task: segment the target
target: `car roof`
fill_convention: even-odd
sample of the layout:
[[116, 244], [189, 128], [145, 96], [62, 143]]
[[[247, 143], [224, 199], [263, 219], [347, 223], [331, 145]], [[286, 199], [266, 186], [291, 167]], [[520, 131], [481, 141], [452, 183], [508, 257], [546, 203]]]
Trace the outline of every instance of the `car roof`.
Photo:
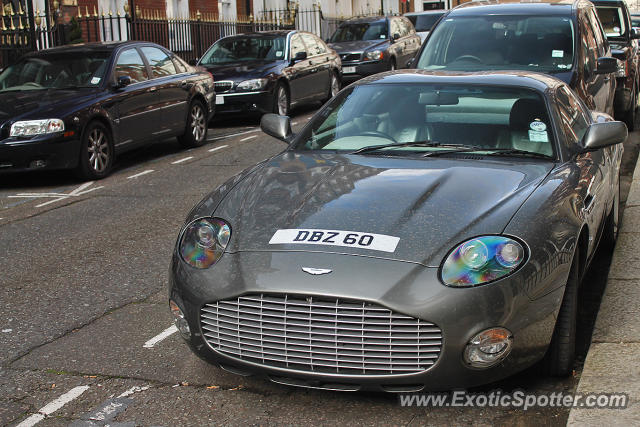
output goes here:
[[246, 36], [262, 36], [266, 35], [281, 36], [285, 36], [292, 32], [294, 32], [297, 30], [271, 30], [267, 31], [263, 31], [247, 32], [235, 34], [227, 36], [225, 37]]
[[444, 84], [464, 84], [524, 87], [544, 92], [549, 89], [564, 85], [562, 81], [547, 74], [524, 71], [495, 71], [475, 73], [406, 69], [392, 72], [387, 72], [364, 78], [354, 83], [354, 85], [381, 84], [402, 84], [421, 83]]
[[76, 53], [96, 51], [97, 52], [112, 51], [122, 46], [142, 44], [155, 44], [151, 42], [137, 41], [111, 41], [107, 42], [99, 42], [81, 43], [50, 48], [31, 53], [34, 55], [53, 53]]
[[342, 23], [341, 25], [344, 24], [365, 23], [369, 23], [381, 21], [384, 21], [388, 18], [385, 16], [366, 16], [362, 17], [355, 17], [348, 20]]
[[411, 16], [430, 15], [434, 15], [438, 14], [439, 15], [443, 14], [447, 12], [448, 11], [443, 9], [439, 9], [437, 10], [433, 10], [418, 12], [413, 12], [405, 13], [404, 16]]
[[571, 15], [575, 9], [582, 7], [586, 7], [592, 3], [585, 0], [544, 0], [540, 1], [534, 0], [479, 0], [465, 3], [453, 9], [449, 15], [486, 15], [490, 14], [503, 15], [525, 15], [529, 14], [540, 15]]

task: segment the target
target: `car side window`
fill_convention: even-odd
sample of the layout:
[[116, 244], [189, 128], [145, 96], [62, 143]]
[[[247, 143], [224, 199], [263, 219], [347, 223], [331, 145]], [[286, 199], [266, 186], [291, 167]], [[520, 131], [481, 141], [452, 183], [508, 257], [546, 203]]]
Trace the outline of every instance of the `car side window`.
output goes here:
[[186, 73], [187, 71], [187, 67], [185, 63], [181, 61], [178, 57], [174, 56], [172, 58], [177, 71], [177, 73]]
[[146, 66], [143, 61], [141, 56], [135, 48], [130, 48], [121, 52], [116, 63], [114, 73], [116, 79], [123, 76], [126, 76], [130, 77], [132, 83], [142, 82], [149, 79]]
[[580, 102], [577, 98], [567, 87], [563, 86], [557, 92], [556, 96], [561, 126], [569, 144], [577, 144], [581, 141], [589, 126], [584, 110]]
[[400, 21], [401, 29], [402, 31], [401, 36], [405, 37], [406, 36], [410, 35], [411, 31], [411, 26], [409, 21], [405, 18], [401, 18]]
[[318, 44], [315, 39], [311, 34], [301, 34], [304, 44], [308, 50], [308, 56], [312, 57], [321, 54]]
[[584, 56], [583, 71], [585, 78], [590, 78], [594, 72], [597, 64], [597, 43], [589, 22], [583, 14], [580, 25], [582, 29], [581, 40], [581, 48]]
[[156, 78], [168, 76], [176, 74], [176, 69], [174, 64], [170, 57], [163, 51], [157, 48], [149, 46], [142, 46], [141, 50], [147, 59], [151, 69], [152, 78]]
[[326, 45], [322, 40], [315, 36], [312, 36], [314, 39], [318, 47], [320, 54], [326, 54], [328, 51], [328, 49]]
[[598, 56], [601, 57], [606, 55], [606, 47], [607, 43], [605, 35], [602, 27], [594, 9], [589, 9], [588, 16], [594, 34], [596, 39], [598, 50]]
[[395, 18], [391, 18], [393, 19], [390, 19], [390, 35], [392, 38], [396, 34], [402, 36], [402, 31], [400, 27], [399, 20]]
[[296, 54], [299, 52], [306, 52], [306, 49], [301, 37], [297, 34], [294, 34], [291, 38], [291, 49], [290, 47], [291, 55], [291, 59], [295, 58]]

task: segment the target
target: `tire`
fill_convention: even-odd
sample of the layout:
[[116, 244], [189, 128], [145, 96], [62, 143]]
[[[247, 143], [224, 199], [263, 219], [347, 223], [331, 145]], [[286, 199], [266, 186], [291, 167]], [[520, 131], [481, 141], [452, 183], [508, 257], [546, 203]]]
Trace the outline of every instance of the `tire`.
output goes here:
[[288, 91], [285, 85], [281, 83], [278, 83], [274, 91], [273, 108], [273, 112], [280, 115], [284, 116], [288, 116], [290, 111], [290, 96]]
[[87, 126], [84, 131], [82, 136], [79, 157], [79, 161], [75, 172], [78, 177], [83, 180], [94, 180], [101, 179], [109, 175], [112, 169], [114, 160], [114, 146], [110, 132], [105, 125], [98, 121], [92, 121]]
[[202, 146], [206, 141], [206, 136], [208, 127], [207, 120], [207, 111], [202, 102], [198, 100], [193, 100], [189, 108], [184, 134], [178, 137], [178, 141], [183, 147], [190, 148]]
[[637, 100], [637, 96], [635, 87], [633, 91], [633, 96], [630, 109], [624, 114], [623, 119], [629, 131], [635, 131], [635, 117]]
[[339, 92], [341, 87], [341, 83], [336, 72], [332, 71], [331, 73], [329, 89], [327, 99], [326, 97], [325, 102], [336, 96], [338, 92]]
[[391, 58], [390, 65], [390, 70], [388, 71], [395, 71], [397, 69], [396, 62], [394, 58]]
[[580, 274], [579, 267], [580, 263], [579, 258], [579, 250], [576, 249], [568, 279], [565, 287], [565, 291], [562, 303], [557, 318], [555, 327], [550, 344], [542, 364], [545, 375], [557, 377], [565, 377], [572, 374], [575, 360], [576, 334], [579, 279]]

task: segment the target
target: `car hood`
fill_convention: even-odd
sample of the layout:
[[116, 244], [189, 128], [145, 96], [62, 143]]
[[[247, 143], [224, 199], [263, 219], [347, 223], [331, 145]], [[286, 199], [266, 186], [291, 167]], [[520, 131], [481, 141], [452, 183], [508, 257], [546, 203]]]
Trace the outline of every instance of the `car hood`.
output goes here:
[[[298, 152], [286, 152], [273, 158], [236, 185], [215, 209], [214, 215], [229, 220], [232, 228], [232, 236], [228, 252], [289, 250], [342, 253], [414, 262], [437, 267], [453, 246], [468, 238], [479, 235], [501, 233], [517, 210], [553, 167], [553, 162], [525, 159], [490, 158], [482, 160], [433, 158], [416, 160], [373, 156], [327, 154], [302, 154]], [[393, 252], [359, 248], [313, 244], [269, 244], [276, 231], [290, 229], [338, 230], [379, 234], [400, 238]]]
[[241, 61], [243, 62], [230, 63], [222, 65], [203, 65], [213, 76], [215, 81], [227, 80], [238, 81], [242, 81], [247, 79], [264, 77], [270, 73], [275, 71], [284, 64], [284, 61], [273, 62], [271, 61]]
[[381, 40], [352, 41], [348, 42], [330, 43], [329, 46], [333, 49], [340, 54], [340, 53], [353, 52], [360, 52], [368, 49], [375, 48], [379, 48], [387, 43], [387, 39]]
[[56, 90], [46, 89], [44, 90], [32, 90], [0, 93], [0, 122], [22, 119], [55, 118], [59, 118], [62, 111], [65, 115], [70, 112], [66, 104], [73, 103], [81, 104], [87, 99], [95, 96], [95, 90]]

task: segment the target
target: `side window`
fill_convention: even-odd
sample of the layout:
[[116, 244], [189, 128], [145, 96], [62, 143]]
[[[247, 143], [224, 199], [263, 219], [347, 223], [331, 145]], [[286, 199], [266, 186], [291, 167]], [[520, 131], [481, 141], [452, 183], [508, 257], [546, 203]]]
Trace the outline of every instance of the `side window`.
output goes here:
[[597, 43], [594, 35], [588, 20], [583, 16], [580, 21], [581, 22], [580, 26], [582, 30], [581, 39], [581, 48], [584, 57], [583, 68], [585, 77], [589, 78], [595, 70], [597, 63]]
[[576, 97], [568, 88], [563, 86], [557, 91], [558, 109], [561, 126], [567, 139], [570, 144], [577, 144], [582, 138], [590, 125], [585, 116], [585, 112], [580, 102]]
[[172, 58], [177, 71], [177, 73], [186, 73], [188, 69], [187, 68], [186, 64], [177, 57], [175, 56], [172, 57]]
[[328, 52], [328, 49], [326, 45], [322, 40], [315, 36], [313, 36], [315, 40], [319, 50], [320, 54], [324, 54]]
[[149, 46], [145, 46], [141, 48], [141, 50], [147, 59], [151, 69], [152, 78], [164, 77], [176, 74], [176, 69], [174, 64], [170, 57], [163, 51], [157, 48]]
[[130, 48], [121, 52], [116, 63], [114, 73], [116, 79], [122, 76], [129, 76], [132, 83], [141, 82], [149, 79], [146, 67], [138, 51], [134, 48]]
[[295, 58], [296, 54], [299, 52], [306, 52], [306, 49], [301, 37], [297, 34], [294, 34], [291, 38], [291, 49], [290, 47], [291, 53], [291, 59]]
[[305, 45], [308, 50], [307, 49], [308, 56], [315, 56], [320, 54], [320, 50], [318, 46], [318, 44], [315, 39], [311, 34], [301, 34], [301, 36]]
[[607, 42], [599, 19], [598, 18], [594, 9], [589, 9], [588, 16], [592, 28], [594, 33], [598, 48], [598, 57], [605, 56], [606, 52], [606, 46]]
[[390, 21], [390, 35], [392, 38], [395, 34], [399, 34], [401, 37], [402, 35], [402, 30], [400, 27], [399, 19], [395, 18], [391, 18]]
[[401, 18], [402, 36], [407, 36], [411, 34], [412, 25], [411, 24], [406, 18]]

